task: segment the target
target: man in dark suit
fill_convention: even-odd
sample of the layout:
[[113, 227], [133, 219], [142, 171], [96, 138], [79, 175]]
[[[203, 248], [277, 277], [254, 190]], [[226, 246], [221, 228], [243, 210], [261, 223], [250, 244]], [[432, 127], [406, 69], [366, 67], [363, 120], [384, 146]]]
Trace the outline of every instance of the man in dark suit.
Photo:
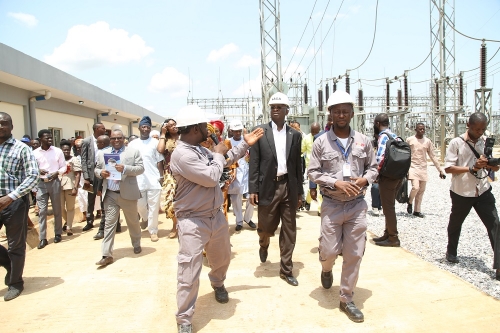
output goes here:
[[280, 265], [280, 277], [292, 286], [297, 286], [298, 282], [292, 274], [292, 256], [296, 240], [296, 210], [301, 204], [301, 199], [304, 191], [302, 186], [303, 178], [301, 160], [301, 134], [285, 124], [285, 117], [289, 111], [289, 104], [288, 97], [282, 93], [276, 93], [270, 99], [271, 116], [272, 122], [257, 127], [264, 129], [264, 137], [253, 146], [250, 153], [249, 180], [250, 204], [259, 205], [258, 216], [259, 253], [261, 262], [266, 262], [270, 240], [274, 235], [281, 219], [282, 223], [279, 240], [281, 260]]
[[[95, 168], [95, 173], [96, 177], [104, 179], [102, 193], [104, 208], [106, 215], [106, 219], [104, 231], [104, 237], [102, 245], [102, 258], [96, 264], [100, 266], [105, 266], [113, 263], [113, 250], [114, 240], [120, 209], [123, 211], [128, 228], [135, 254], [139, 254], [142, 250], [140, 244], [141, 234], [137, 206], [137, 202], [141, 195], [136, 177], [144, 172], [143, 160], [139, 151], [133, 148], [124, 146], [124, 133], [120, 130], [113, 130], [110, 137], [112, 148], [102, 149], [97, 158], [97, 164]], [[111, 179], [111, 173], [106, 168], [104, 153], [119, 154], [119, 162], [115, 165], [115, 169], [121, 174], [120, 179]]]
[[[94, 192], [88, 192], [88, 206], [86, 219], [87, 223], [82, 230], [85, 231], [92, 229], [94, 221], [94, 207], [96, 198], [98, 178], [94, 174], [96, 159], [98, 150], [97, 145], [97, 138], [102, 135], [106, 134], [105, 126], [100, 122], [93, 124], [93, 134], [83, 140], [81, 152], [82, 172], [84, 180], [83, 190], [86, 190], [93, 185], [94, 187]], [[103, 210], [99, 231], [103, 231], [105, 222], [104, 209]]]

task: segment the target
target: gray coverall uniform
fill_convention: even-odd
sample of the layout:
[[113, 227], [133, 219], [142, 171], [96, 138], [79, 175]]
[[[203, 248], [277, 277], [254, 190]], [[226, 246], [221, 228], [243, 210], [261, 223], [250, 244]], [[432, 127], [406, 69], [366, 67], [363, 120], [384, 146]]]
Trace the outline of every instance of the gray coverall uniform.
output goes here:
[[378, 176], [376, 160], [371, 141], [366, 136], [351, 129], [346, 148], [344, 147], [333, 131], [333, 126], [328, 133], [315, 140], [309, 165], [308, 174], [309, 179], [319, 185], [323, 196], [323, 202], [321, 208], [321, 231], [319, 241], [319, 258], [323, 272], [331, 271], [337, 257], [341, 252], [343, 256], [343, 262], [340, 285], [340, 302], [351, 302], [359, 274], [359, 269], [366, 245], [366, 236], [367, 222], [366, 218], [367, 204], [364, 199], [365, 187], [358, 197], [350, 197], [335, 189], [334, 185], [337, 180], [350, 181], [349, 177], [344, 177], [343, 169], [346, 160], [349, 164], [351, 177], [363, 177], [371, 184]]
[[202, 269], [203, 253], [204, 248], [211, 268], [209, 276], [212, 286], [219, 287], [223, 285], [229, 265], [231, 252], [228, 225], [221, 207], [223, 203], [223, 195], [219, 185], [219, 180], [222, 174], [224, 166], [230, 165], [245, 155], [249, 145], [244, 140], [237, 146], [232, 148], [227, 154], [229, 158], [226, 161], [223, 155], [211, 152], [202, 146], [193, 146], [179, 140], [171, 158], [170, 167], [177, 184], [173, 205], [175, 214], [178, 220], [178, 237], [179, 241], [177, 285], [177, 300], [178, 310], [176, 314], [177, 324], [190, 324], [193, 316], [199, 288], [199, 278]]

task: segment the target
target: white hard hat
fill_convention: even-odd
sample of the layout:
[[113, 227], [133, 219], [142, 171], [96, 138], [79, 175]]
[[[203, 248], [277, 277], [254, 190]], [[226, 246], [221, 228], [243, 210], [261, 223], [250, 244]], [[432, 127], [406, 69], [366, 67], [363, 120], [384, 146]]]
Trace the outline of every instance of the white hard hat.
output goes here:
[[230, 129], [233, 130], [238, 131], [243, 129], [243, 126], [240, 120], [233, 120], [230, 124]]
[[347, 103], [352, 104], [353, 108], [355, 104], [353, 99], [350, 94], [344, 91], [338, 90], [337, 90], [330, 96], [327, 102], [327, 109], [330, 109], [331, 106], [339, 104]]
[[278, 104], [283, 104], [289, 106], [289, 101], [288, 97], [284, 93], [278, 92], [274, 94], [273, 94], [270, 99], [269, 101], [269, 105]]
[[209, 122], [210, 120], [206, 115], [204, 111], [197, 105], [189, 105], [182, 108], [179, 112], [175, 119], [176, 121], [176, 126], [178, 128], [201, 123]]

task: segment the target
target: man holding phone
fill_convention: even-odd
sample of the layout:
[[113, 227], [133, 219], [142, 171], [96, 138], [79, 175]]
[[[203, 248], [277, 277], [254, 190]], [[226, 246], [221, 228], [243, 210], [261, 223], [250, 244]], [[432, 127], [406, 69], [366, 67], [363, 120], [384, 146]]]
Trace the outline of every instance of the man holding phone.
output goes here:
[[450, 141], [445, 158], [445, 172], [452, 174], [450, 193], [452, 204], [448, 227], [448, 242], [446, 256], [447, 261], [454, 263], [460, 263], [457, 254], [458, 245], [462, 224], [473, 207], [486, 228], [494, 254], [493, 269], [496, 269], [496, 279], [500, 281], [500, 224], [494, 197], [491, 191], [491, 186], [487, 180], [488, 170], [499, 171], [499, 166], [488, 165], [488, 160], [484, 154], [485, 140], [484, 133], [489, 122], [483, 113], [476, 112], [470, 116], [467, 125], [468, 129], [466, 133]]

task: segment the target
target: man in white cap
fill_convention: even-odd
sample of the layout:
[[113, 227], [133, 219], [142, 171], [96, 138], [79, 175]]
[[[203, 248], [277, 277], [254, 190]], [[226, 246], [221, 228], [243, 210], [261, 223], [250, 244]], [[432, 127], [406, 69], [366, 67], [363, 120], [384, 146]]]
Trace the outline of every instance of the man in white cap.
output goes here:
[[161, 187], [164, 171], [163, 164], [164, 156], [157, 151], [158, 140], [150, 136], [152, 124], [151, 120], [149, 116], [144, 116], [139, 123], [140, 139], [129, 142], [129, 147], [139, 150], [144, 164], [144, 173], [137, 176], [138, 185], [141, 192], [141, 198], [137, 201], [139, 214], [141, 217], [141, 229], [148, 229], [151, 241], [154, 242], [158, 241], [158, 219], [160, 203]]
[[354, 115], [354, 99], [346, 92], [338, 90], [332, 94], [327, 102], [327, 106], [333, 121], [332, 127], [326, 134], [319, 137], [314, 142], [308, 170], [308, 176], [310, 180], [319, 185], [323, 198], [321, 213], [321, 228], [319, 248], [319, 259], [322, 266], [321, 279], [322, 286], [326, 289], [331, 288], [333, 281], [332, 268], [338, 255], [342, 253], [343, 259], [340, 287], [340, 308], [353, 322], [362, 322], [364, 317], [353, 301], [354, 289], [358, 280], [360, 264], [365, 250], [367, 222], [366, 216], [367, 206], [364, 196], [367, 186], [375, 180], [378, 174], [375, 155], [371, 141], [368, 137], [351, 129], [349, 124]]
[[263, 134], [261, 128], [246, 135], [240, 144], [229, 151], [222, 141], [215, 146], [213, 153], [199, 144], [207, 139], [208, 135], [207, 124], [209, 120], [201, 108], [196, 105], [189, 105], [181, 110], [176, 118], [180, 136], [171, 158], [170, 167], [177, 184], [174, 200], [174, 211], [178, 221], [179, 252], [177, 257], [178, 263], [177, 303], [178, 307], [176, 318], [179, 333], [192, 333], [192, 320], [199, 288], [199, 278], [202, 270], [203, 254], [204, 248], [211, 268], [208, 275], [212, 286], [215, 291], [215, 300], [220, 303], [225, 303], [229, 302], [228, 293], [224, 286], [227, 271], [229, 266], [231, 253], [228, 225], [221, 207], [223, 203], [223, 195], [219, 185], [219, 180], [222, 174], [224, 166], [230, 165], [245, 155], [248, 147], [258, 141]]
[[301, 134], [285, 123], [285, 117], [289, 111], [289, 104], [288, 97], [282, 93], [275, 93], [270, 99], [269, 104], [271, 111], [271, 122], [258, 126], [264, 130], [264, 138], [251, 148], [250, 156], [249, 179], [250, 201], [252, 205], [259, 205], [258, 214], [259, 255], [262, 263], [266, 263], [270, 241], [281, 222], [281, 229], [279, 238], [280, 254], [280, 278], [293, 286], [298, 286], [298, 282], [292, 273], [293, 266], [292, 257], [296, 241], [296, 209], [302, 205], [303, 185], [303, 179], [301, 155]]
[[[248, 202], [247, 200], [244, 217], [242, 211], [242, 197], [248, 195], [248, 179], [249, 169], [248, 165], [249, 155], [248, 150], [244, 157], [240, 158], [238, 161], [238, 166], [236, 170], [236, 178], [230, 185], [228, 192], [229, 195], [230, 193], [232, 206], [236, 217], [236, 231], [240, 231], [243, 227], [243, 222], [247, 223], [252, 229], [256, 229], [256, 225], [251, 221], [255, 207]], [[233, 135], [230, 140], [233, 147], [236, 146], [242, 142], [242, 138], [243, 126], [240, 120], [233, 120], [230, 125]]]

